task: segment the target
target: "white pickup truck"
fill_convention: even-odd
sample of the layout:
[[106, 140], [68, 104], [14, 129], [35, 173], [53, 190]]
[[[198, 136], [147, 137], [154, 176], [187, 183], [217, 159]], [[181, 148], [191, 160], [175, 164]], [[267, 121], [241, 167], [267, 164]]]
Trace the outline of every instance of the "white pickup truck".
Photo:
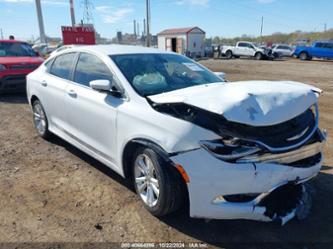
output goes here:
[[270, 49], [259, 48], [251, 42], [242, 41], [238, 41], [240, 42], [237, 42], [236, 46], [222, 46], [221, 51], [222, 55], [223, 55], [228, 59], [235, 57], [237, 58], [241, 56], [250, 57], [254, 58], [258, 60], [265, 59], [274, 59], [274, 57], [272, 54]]

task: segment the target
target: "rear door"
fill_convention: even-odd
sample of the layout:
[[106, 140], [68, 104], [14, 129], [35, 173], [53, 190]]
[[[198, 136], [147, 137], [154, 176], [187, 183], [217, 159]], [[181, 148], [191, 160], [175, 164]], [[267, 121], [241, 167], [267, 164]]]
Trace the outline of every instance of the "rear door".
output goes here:
[[123, 101], [122, 99], [115, 97], [108, 93], [94, 90], [89, 86], [89, 82], [93, 80], [101, 80], [106, 79], [112, 81], [112, 75], [110, 70], [106, 64], [97, 56], [89, 53], [80, 53], [76, 67], [73, 74], [72, 82], [67, 85], [66, 90], [65, 104], [66, 108], [66, 132], [77, 142], [95, 154], [113, 165], [115, 165], [114, 158], [115, 152], [116, 124], [117, 108]]
[[247, 44], [242, 42], [239, 42], [235, 48], [234, 54], [238, 56], [247, 56]]
[[333, 43], [325, 43], [325, 55], [326, 53], [325, 57], [328, 58], [333, 59]]
[[64, 105], [65, 89], [71, 77], [77, 55], [77, 53], [68, 53], [57, 56], [53, 59], [47, 63], [47, 72], [41, 75], [39, 82], [41, 86], [40, 87], [40, 92], [39, 96], [42, 103], [47, 114], [49, 120], [51, 131], [54, 126], [58, 128], [63, 128], [65, 116], [64, 111]]

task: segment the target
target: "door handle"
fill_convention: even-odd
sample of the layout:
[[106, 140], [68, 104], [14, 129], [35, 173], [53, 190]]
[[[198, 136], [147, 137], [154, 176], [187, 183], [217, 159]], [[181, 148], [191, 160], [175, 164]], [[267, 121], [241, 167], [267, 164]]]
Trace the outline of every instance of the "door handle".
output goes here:
[[68, 90], [67, 91], [68, 95], [72, 97], [76, 97], [77, 95], [77, 93], [72, 89]]
[[41, 85], [45, 87], [47, 86], [47, 83], [44, 79], [42, 82], [41, 80]]

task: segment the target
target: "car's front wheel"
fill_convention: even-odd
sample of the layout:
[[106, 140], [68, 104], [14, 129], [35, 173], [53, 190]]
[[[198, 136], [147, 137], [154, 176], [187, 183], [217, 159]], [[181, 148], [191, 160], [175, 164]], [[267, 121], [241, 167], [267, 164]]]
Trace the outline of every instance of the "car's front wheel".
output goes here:
[[225, 55], [227, 59], [232, 59], [233, 58], [233, 54], [232, 51], [228, 50], [229, 51], [226, 51]]
[[181, 181], [178, 173], [173, 166], [168, 164], [160, 155], [153, 150], [149, 148], [140, 147], [135, 153], [133, 163], [133, 181], [137, 193], [147, 210], [155, 216], [163, 216], [177, 210], [182, 204], [184, 200]]
[[48, 122], [46, 114], [42, 105], [40, 101], [39, 100], [35, 100], [32, 105], [34, 125], [37, 131], [38, 135], [45, 139], [48, 139], [51, 135], [51, 134], [48, 129]]
[[262, 53], [258, 52], [255, 54], [255, 59], [257, 60], [261, 60], [263, 56]]

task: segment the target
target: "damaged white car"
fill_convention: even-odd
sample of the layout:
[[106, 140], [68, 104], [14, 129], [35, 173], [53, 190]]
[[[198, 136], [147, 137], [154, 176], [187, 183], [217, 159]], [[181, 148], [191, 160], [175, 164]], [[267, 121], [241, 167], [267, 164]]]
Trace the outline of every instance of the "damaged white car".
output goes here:
[[213, 73], [201, 65], [181, 55], [148, 48], [113, 45], [99, 45], [70, 48], [51, 58], [27, 77], [27, 93], [33, 112], [34, 123], [40, 136], [47, 138], [52, 134], [57, 135], [108, 166], [124, 177], [130, 178], [145, 207], [154, 215], [161, 216], [176, 210], [188, 200], [190, 217], [216, 219], [248, 219], [266, 221], [278, 221], [283, 224], [294, 217], [303, 219], [308, 215], [311, 205], [311, 194], [305, 183], [318, 174], [322, 161], [322, 147], [326, 135], [318, 127], [318, 107], [317, 100], [321, 92], [318, 88], [295, 82], [282, 82], [256, 81], [227, 83], [224, 79]]

